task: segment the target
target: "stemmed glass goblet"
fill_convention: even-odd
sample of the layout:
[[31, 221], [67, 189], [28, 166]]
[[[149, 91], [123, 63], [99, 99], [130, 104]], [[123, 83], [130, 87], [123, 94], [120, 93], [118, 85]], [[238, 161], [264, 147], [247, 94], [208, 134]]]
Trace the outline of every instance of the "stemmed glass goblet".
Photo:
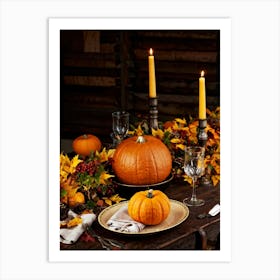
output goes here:
[[204, 158], [205, 150], [203, 147], [197, 146], [190, 146], [185, 149], [184, 167], [184, 172], [189, 176], [192, 178], [193, 188], [191, 197], [187, 198], [185, 198], [182, 202], [188, 206], [200, 206], [204, 205], [205, 201], [202, 199], [197, 198], [196, 193], [196, 185], [197, 179], [203, 175], [204, 173]]
[[129, 127], [129, 113], [125, 111], [117, 111], [112, 113], [112, 122], [113, 136], [114, 144], [118, 144], [124, 139], [127, 134]]

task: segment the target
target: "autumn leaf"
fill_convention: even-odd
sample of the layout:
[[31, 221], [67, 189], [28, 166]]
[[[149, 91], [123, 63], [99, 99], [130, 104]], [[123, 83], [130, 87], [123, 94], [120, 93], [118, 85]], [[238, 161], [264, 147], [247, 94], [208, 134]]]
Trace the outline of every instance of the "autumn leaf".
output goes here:
[[70, 173], [73, 174], [75, 172], [77, 165], [81, 162], [83, 161], [78, 158], [79, 156], [77, 155], [73, 157], [70, 163]]
[[140, 123], [135, 131], [135, 134], [138, 136], [142, 136], [144, 133], [142, 129]]
[[89, 234], [90, 233], [84, 232], [81, 237], [80, 240], [86, 242], [94, 242], [97, 240]]
[[114, 194], [116, 195], [111, 196], [109, 199], [114, 202], [117, 203], [122, 202], [120, 201], [126, 200], [126, 199], [119, 196], [119, 194]]
[[189, 137], [189, 142], [196, 144], [198, 143], [198, 140], [196, 135], [192, 135], [190, 136]]
[[212, 175], [211, 178], [214, 186], [216, 186], [218, 183], [220, 179], [220, 175]]
[[217, 174], [220, 174], [220, 165], [215, 162], [215, 164], [212, 164], [212, 165], [214, 169]]
[[135, 134], [135, 130], [130, 130], [126, 133], [129, 135], [134, 136]]
[[155, 129], [152, 128], [152, 134], [155, 138], [156, 137], [160, 139], [163, 139], [164, 135], [164, 132], [160, 129], [155, 130]]
[[187, 175], [183, 175], [184, 181], [186, 181], [190, 184], [192, 184], [192, 178]]
[[170, 141], [170, 142], [175, 144], [182, 143], [183, 140], [178, 138], [172, 138]]
[[115, 151], [115, 149], [110, 149], [107, 151], [105, 147], [104, 147], [102, 151], [100, 153], [97, 151], [96, 150], [96, 155], [99, 159], [101, 163], [105, 162], [109, 160], [110, 157], [111, 159]]
[[77, 217], [74, 218], [70, 220], [67, 224], [67, 228], [70, 228], [78, 225], [82, 223], [82, 218], [77, 216]]
[[110, 206], [112, 205], [112, 201], [108, 198], [106, 198], [104, 199], [106, 204]]
[[187, 124], [186, 123], [186, 119], [184, 117], [183, 119], [179, 118], [175, 118], [175, 121], [180, 124], [183, 125]]
[[107, 155], [108, 159], [112, 158], [116, 149], [109, 149], [107, 153]]
[[74, 173], [78, 164], [83, 161], [78, 158], [78, 155], [74, 156], [71, 161], [69, 158], [66, 154], [61, 153], [60, 156], [60, 180], [61, 182], [65, 182], [67, 179], [69, 175]]
[[182, 144], [178, 144], [177, 143], [176, 148], [182, 149], [181, 150], [185, 151], [186, 146]]
[[196, 121], [192, 123], [189, 125], [189, 127], [190, 133], [196, 135], [197, 133], [198, 126], [198, 122]]
[[112, 177], [114, 177], [114, 175], [111, 175], [104, 171], [103, 171], [100, 176], [99, 179], [99, 183], [105, 185], [107, 184], [107, 180]]

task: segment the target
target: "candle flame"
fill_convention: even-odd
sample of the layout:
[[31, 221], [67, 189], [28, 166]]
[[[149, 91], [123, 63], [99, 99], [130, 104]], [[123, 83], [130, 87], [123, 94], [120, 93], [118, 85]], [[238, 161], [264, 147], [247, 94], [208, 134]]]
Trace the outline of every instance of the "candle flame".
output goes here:
[[205, 72], [202, 70], [201, 73], [201, 77], [203, 77]]
[[154, 49], [150, 48], [149, 53], [151, 55], [153, 55], [153, 50]]

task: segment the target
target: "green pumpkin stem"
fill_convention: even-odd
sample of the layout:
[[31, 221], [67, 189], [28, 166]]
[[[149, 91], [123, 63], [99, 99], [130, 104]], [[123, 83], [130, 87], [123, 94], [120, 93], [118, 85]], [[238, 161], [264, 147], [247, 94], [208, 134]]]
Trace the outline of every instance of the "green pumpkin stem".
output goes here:
[[147, 194], [147, 198], [152, 198], [153, 196], [153, 189], [149, 189]]

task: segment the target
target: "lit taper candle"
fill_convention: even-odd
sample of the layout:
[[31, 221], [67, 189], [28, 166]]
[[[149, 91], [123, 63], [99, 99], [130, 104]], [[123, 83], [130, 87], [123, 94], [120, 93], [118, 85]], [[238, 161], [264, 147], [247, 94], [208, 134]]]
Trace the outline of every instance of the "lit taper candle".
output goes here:
[[154, 49], [150, 48], [148, 60], [149, 68], [149, 97], [152, 98], [156, 98], [156, 86], [155, 69], [155, 65], [153, 53], [153, 50]]
[[206, 95], [205, 82], [204, 71], [201, 71], [201, 77], [199, 79], [199, 119], [201, 120], [206, 119]]

